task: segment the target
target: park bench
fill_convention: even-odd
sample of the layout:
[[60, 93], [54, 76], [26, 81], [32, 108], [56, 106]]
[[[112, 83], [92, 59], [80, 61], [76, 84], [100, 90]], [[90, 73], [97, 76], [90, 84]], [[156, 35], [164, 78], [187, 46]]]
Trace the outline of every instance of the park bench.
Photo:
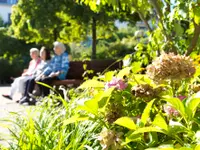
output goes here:
[[[89, 61], [71, 61], [69, 64], [69, 68], [68, 73], [65, 80], [62, 80], [53, 82], [53, 85], [58, 86], [63, 85], [67, 86], [69, 85], [75, 87], [79, 86], [84, 80], [84, 78], [83, 73], [84, 75], [87, 71], [85, 70], [88, 70], [89, 74], [86, 74], [86, 77], [91, 78], [99, 73], [101, 73], [105, 71], [106, 70], [110, 70], [121, 69], [122, 67], [122, 63], [121, 61], [111, 60], [93, 60]], [[86, 69], [83, 68], [87, 67], [86, 68]]]

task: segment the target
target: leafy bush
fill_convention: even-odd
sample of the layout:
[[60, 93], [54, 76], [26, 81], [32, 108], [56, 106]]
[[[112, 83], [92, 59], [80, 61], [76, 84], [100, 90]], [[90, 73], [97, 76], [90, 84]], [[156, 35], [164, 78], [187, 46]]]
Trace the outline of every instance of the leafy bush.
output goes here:
[[17, 39], [8, 35], [8, 29], [6, 28], [1, 28], [0, 31], [0, 65], [2, 66], [6, 66], [3, 68], [1, 68], [0, 75], [0, 80], [2, 80], [4, 82], [9, 82], [10, 78], [11, 77], [15, 77], [19, 75], [23, 70], [23, 69], [28, 67], [28, 64], [30, 59], [29, 52], [30, 48], [35, 47], [39, 47], [34, 44], [27, 44], [23, 41]]
[[[36, 108], [31, 115], [23, 117], [18, 116], [14, 128], [10, 130], [14, 137], [11, 143], [11, 149], [41, 149], [94, 149], [115, 150], [120, 149], [141, 150], [179, 149], [198, 150], [200, 145], [199, 131], [200, 125], [199, 117], [200, 111], [199, 107], [200, 99], [199, 91], [200, 89], [199, 82], [200, 68], [195, 66], [193, 62], [188, 57], [171, 54], [162, 54], [159, 58], [155, 59], [147, 68], [148, 74], [139, 74], [143, 69], [140, 62], [127, 63], [123, 69], [118, 71], [110, 71], [86, 81], [78, 88], [73, 90], [67, 91], [71, 101], [67, 102], [58, 95], [53, 94], [43, 100], [44, 104]], [[178, 79], [176, 77], [178, 71], [181, 74]], [[63, 105], [61, 106], [55, 105], [60, 101]], [[126, 57], [124, 61], [131, 60]], [[169, 77], [164, 73], [170, 73]]]

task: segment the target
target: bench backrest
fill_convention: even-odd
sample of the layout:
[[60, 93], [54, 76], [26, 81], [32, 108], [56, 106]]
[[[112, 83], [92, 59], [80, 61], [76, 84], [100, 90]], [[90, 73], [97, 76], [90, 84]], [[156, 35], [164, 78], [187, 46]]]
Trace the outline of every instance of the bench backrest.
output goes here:
[[83, 75], [85, 71], [83, 67], [85, 63], [87, 66], [87, 70], [91, 70], [95, 71], [93, 73], [88, 75], [88, 77], [92, 78], [94, 76], [98, 73], [102, 73], [106, 69], [110, 70], [121, 69], [122, 67], [122, 61], [118, 62], [115, 60], [94, 60], [90, 61], [71, 61], [69, 64], [69, 70], [66, 79], [83, 79]]

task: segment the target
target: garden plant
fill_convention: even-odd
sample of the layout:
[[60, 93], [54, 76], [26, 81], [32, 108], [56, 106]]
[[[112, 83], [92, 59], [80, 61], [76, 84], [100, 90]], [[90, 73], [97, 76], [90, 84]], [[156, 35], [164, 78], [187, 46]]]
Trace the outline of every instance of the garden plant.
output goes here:
[[175, 149], [184, 150], [200, 150], [200, 111], [199, 107], [200, 99], [200, 91], [199, 79], [200, 71], [195, 61], [189, 57], [170, 53], [168, 54], [164, 53], [154, 59], [152, 63], [145, 68], [141, 68], [141, 63], [137, 62], [131, 62], [131, 56], [127, 57], [122, 61], [126, 62], [124, 69], [106, 72], [86, 81], [76, 89], [72, 89], [68, 90], [61, 88], [68, 97], [67, 101], [60, 96], [56, 91], [44, 99], [40, 105], [30, 110], [24, 117], [20, 114], [12, 114], [15, 119], [9, 120], [15, 125], [10, 128], [11, 136], [9, 141], [10, 149], [30, 149], [47, 150], [52, 149], [61, 150], [66, 149], [111, 150], [125, 149], [136, 150], [158, 150], [163, 149], [171, 150]]

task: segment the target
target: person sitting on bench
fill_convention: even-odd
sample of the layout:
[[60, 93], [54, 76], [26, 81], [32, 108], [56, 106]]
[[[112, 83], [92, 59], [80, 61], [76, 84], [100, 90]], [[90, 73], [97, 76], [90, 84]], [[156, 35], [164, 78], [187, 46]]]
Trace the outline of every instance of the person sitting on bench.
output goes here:
[[[56, 80], [64, 80], [66, 77], [69, 67], [68, 53], [66, 52], [66, 48], [64, 44], [57, 41], [53, 43], [54, 47], [54, 51], [56, 55], [54, 56], [50, 62], [49, 66], [46, 68], [42, 74], [41, 78], [36, 81], [38, 81], [44, 83], [48, 85], [50, 85]], [[47, 96], [50, 92], [50, 89], [48, 87], [38, 84], [39, 86], [43, 97]]]
[[39, 51], [37, 48], [31, 48], [30, 51], [30, 55], [32, 59], [29, 64], [28, 70], [25, 72], [19, 77], [15, 78], [13, 83], [11, 85], [11, 89], [9, 94], [8, 95], [4, 94], [2, 96], [11, 100], [12, 100], [15, 93], [18, 92], [23, 95], [24, 93], [25, 84], [28, 79], [30, 79], [37, 69], [37, 66], [40, 64]]
[[44, 47], [42, 47], [40, 51], [40, 53], [41, 63], [39, 64], [35, 74], [34, 73], [33, 77], [27, 80], [25, 90], [24, 95], [19, 101], [20, 104], [23, 104], [28, 103], [30, 106], [32, 103], [34, 103], [29, 100], [30, 99], [30, 95], [36, 87], [34, 86], [36, 86], [35, 81], [35, 79], [40, 78], [41, 74], [44, 70], [44, 69], [48, 67], [50, 59], [51, 59], [50, 52]]

